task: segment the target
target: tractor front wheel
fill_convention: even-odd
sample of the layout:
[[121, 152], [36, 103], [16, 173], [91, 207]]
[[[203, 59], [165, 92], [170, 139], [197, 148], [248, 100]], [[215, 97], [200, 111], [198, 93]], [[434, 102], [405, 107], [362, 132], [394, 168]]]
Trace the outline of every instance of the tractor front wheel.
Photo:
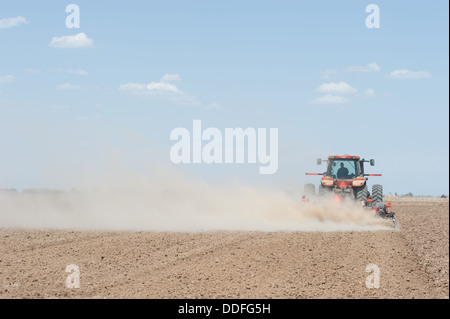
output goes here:
[[369, 194], [367, 187], [367, 185], [364, 185], [364, 186], [357, 188], [355, 193], [355, 197], [357, 201], [362, 201], [366, 202], [367, 198], [368, 198]]
[[318, 188], [318, 192], [319, 196], [324, 196], [331, 191], [329, 189], [328, 187], [324, 187], [321, 183]]

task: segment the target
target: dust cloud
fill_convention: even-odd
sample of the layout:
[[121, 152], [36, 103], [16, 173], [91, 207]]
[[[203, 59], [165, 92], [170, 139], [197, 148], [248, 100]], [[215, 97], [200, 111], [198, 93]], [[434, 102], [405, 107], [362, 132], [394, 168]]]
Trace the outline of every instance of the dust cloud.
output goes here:
[[159, 167], [152, 175], [138, 176], [124, 171], [104, 174], [79, 183], [78, 190], [59, 192], [0, 192], [0, 228], [67, 229], [78, 230], [137, 231], [181, 231], [191, 232], [214, 231], [363, 231], [392, 230], [392, 225], [352, 202], [337, 203], [330, 199], [325, 198], [307, 203], [302, 203], [299, 196], [293, 196], [284, 191], [263, 186], [246, 186], [238, 182], [209, 183], [201, 179], [180, 174], [171, 169]]

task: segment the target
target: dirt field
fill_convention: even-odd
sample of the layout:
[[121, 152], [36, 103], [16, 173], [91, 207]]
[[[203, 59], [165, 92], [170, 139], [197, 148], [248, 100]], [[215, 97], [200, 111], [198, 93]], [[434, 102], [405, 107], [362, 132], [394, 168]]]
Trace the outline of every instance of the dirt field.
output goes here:
[[[39, 230], [0, 228], [0, 298], [321, 298], [449, 298], [449, 210], [448, 201], [393, 201], [392, 209], [396, 212], [400, 225], [400, 231], [282, 232], [207, 232], [203, 233], [171, 232], [91, 232], [52, 230]], [[66, 288], [66, 278], [71, 274], [65, 271], [67, 266], [73, 264], [78, 265], [80, 273], [80, 288]], [[365, 279], [374, 272], [366, 272], [366, 267], [371, 264], [377, 265], [379, 270], [379, 288], [367, 288]]]

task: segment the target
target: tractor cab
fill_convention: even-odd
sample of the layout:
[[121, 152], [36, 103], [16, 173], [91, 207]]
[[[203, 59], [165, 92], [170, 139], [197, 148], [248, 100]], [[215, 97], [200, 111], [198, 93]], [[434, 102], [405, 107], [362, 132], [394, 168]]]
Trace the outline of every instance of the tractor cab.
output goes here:
[[345, 158], [336, 158], [328, 160], [326, 176], [330, 177], [333, 179], [343, 180], [348, 179], [354, 179], [356, 176], [361, 174], [360, 170], [359, 159]]
[[[355, 198], [356, 200], [365, 202], [369, 194], [366, 181], [368, 176], [381, 176], [381, 174], [366, 174], [364, 171], [364, 163], [369, 162], [371, 166], [375, 166], [375, 161], [372, 159], [368, 160], [362, 159], [358, 156], [350, 155], [331, 155], [325, 160], [327, 163], [327, 170], [323, 173], [304, 173], [307, 175], [322, 175], [318, 190], [319, 195], [323, 195], [329, 192], [339, 193], [339, 194]], [[372, 186], [372, 196], [374, 202], [382, 202], [382, 187], [379, 183]], [[305, 184], [305, 194], [309, 195], [315, 193], [315, 189], [314, 184]], [[322, 164], [322, 159], [318, 158], [317, 161], [318, 166]]]

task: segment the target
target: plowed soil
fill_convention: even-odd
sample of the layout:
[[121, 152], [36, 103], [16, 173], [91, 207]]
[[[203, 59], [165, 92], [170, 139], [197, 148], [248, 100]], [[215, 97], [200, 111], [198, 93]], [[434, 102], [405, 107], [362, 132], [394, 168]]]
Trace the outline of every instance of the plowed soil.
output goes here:
[[[309, 232], [304, 231], [274, 232], [245, 231], [209, 232], [144, 232], [74, 231], [39, 229], [0, 228], [0, 298], [320, 298], [449, 298], [449, 201], [393, 201], [392, 210], [396, 212], [400, 230]], [[79, 266], [80, 288], [67, 288], [65, 279], [72, 273], [66, 272], [66, 267], [72, 264]], [[365, 280], [375, 272], [365, 268], [372, 264], [379, 268], [379, 288], [369, 288]]]

